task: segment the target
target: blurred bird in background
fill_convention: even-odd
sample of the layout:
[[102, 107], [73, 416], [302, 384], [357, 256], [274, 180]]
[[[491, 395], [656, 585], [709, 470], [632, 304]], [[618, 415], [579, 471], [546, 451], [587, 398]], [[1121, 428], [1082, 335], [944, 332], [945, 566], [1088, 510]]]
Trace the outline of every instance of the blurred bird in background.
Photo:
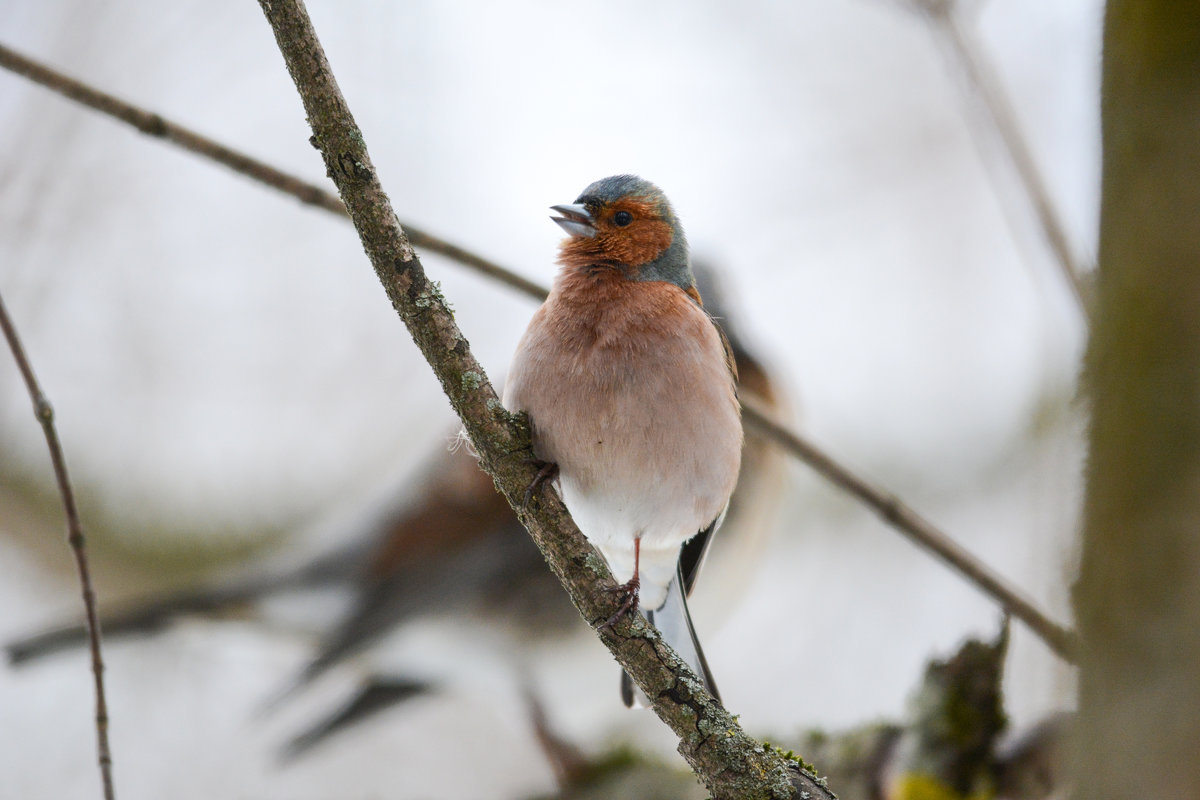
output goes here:
[[[339, 537], [345, 544], [302, 565], [260, 570], [241, 577], [166, 594], [101, 617], [105, 640], [163, 632], [174, 620], [190, 616], [223, 617], [285, 594], [338, 588], [351, 594], [348, 609], [333, 626], [320, 634], [315, 655], [272, 702], [283, 700], [347, 659], [367, 651], [394, 629], [423, 617], [466, 616], [530, 638], [559, 636], [579, 626], [578, 614], [523, 527], [465, 446], [434, 453], [419, 481], [396, 488], [388, 505]], [[774, 526], [783, 495], [785, 455], [758, 435], [747, 431], [739, 481], [722, 528], [711, 548], [707, 595], [721, 598], [718, 608], [728, 608], [753, 569]], [[427, 678], [381, 673], [363, 676], [356, 691], [340, 708], [291, 740], [283, 755], [296, 757], [335, 733], [435, 687]], [[787, 408], [782, 382], [747, 346], [712, 267], [694, 264], [697, 282], [709, 312], [720, 321], [729, 339], [740, 377], [740, 392], [751, 393], [784, 415]], [[69, 625], [8, 643], [5, 649], [11, 665], [20, 666], [87, 642], [83, 625]]]

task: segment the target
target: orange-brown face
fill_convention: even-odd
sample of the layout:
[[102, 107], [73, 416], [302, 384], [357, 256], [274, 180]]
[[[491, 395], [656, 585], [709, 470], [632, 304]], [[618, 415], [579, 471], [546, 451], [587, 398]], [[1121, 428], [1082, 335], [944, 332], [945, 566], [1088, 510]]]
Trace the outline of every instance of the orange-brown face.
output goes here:
[[659, 204], [650, 198], [626, 196], [602, 205], [588, 207], [595, 232], [592, 237], [572, 235], [560, 244], [560, 261], [564, 266], [585, 267], [597, 264], [609, 263], [635, 269], [656, 259], [671, 246], [674, 236], [672, 226], [661, 214]]

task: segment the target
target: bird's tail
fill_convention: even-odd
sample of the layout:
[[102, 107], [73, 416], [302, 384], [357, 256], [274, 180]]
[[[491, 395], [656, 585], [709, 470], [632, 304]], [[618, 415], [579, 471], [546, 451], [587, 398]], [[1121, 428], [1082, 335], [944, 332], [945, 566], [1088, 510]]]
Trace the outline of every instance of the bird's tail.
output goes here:
[[[668, 587], [665, 601], [658, 609], [643, 611], [647, 620], [657, 627], [664, 639], [689, 666], [702, 681], [710, 694], [720, 702], [720, 696], [702, 649], [694, 631], [684, 592], [682, 575], [678, 571]], [[634, 683], [628, 673], [622, 671], [621, 688], [622, 699], [627, 707], [632, 707], [637, 699]]]

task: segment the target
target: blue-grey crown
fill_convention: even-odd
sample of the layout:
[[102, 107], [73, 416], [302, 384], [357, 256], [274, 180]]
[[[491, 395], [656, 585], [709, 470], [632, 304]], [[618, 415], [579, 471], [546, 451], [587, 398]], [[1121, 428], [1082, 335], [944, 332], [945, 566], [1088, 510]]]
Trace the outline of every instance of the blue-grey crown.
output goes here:
[[657, 259], [644, 265], [638, 273], [638, 280], [649, 281], [666, 281], [677, 285], [686, 290], [694, 286], [694, 278], [690, 268], [688, 247], [683, 229], [664, 193], [654, 184], [636, 175], [624, 174], [604, 178], [590, 184], [574, 202], [590, 206], [604, 205], [628, 196], [651, 199], [658, 205], [659, 212], [672, 228], [674, 234], [670, 246]]
[[661, 190], [654, 184], [635, 175], [626, 174], [607, 177], [592, 183], [582, 192], [575, 202], [587, 205], [587, 203], [606, 204], [627, 196], [652, 198], [669, 210], [669, 204]]

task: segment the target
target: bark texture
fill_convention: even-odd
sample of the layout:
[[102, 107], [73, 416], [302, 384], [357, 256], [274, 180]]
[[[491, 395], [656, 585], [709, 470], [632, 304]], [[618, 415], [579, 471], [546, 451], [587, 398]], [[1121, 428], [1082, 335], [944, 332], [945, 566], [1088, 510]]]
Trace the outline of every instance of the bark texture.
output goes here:
[[1200, 783], [1200, 524], [1200, 6], [1163, 0], [1112, 0], [1106, 18], [1102, 109], [1103, 161], [1098, 312], [1086, 366], [1093, 409], [1081, 572], [1074, 598], [1081, 639], [1079, 741], [1081, 757], [1074, 797], [1093, 799], [1195, 797]]
[[[300, 0], [259, 0], [305, 107], [314, 138], [380, 281], [392, 303], [434, 371], [486, 469], [520, 517], [586, 621], [595, 628], [616, 611], [617, 599], [604, 589], [615, 586], [602, 559], [596, 555], [552, 490], [539, 491], [527, 509], [522, 507], [524, 493], [535, 475], [527, 425], [505, 412], [435, 284], [428, 279], [385, 194], [369, 158], [364, 141], [345, 102]], [[748, 798], [834, 797], [831, 791], [793, 761], [749, 738], [639, 615], [599, 634], [607, 647], [651, 699], [654, 710], [680, 737], [680, 751], [716, 798]]]

